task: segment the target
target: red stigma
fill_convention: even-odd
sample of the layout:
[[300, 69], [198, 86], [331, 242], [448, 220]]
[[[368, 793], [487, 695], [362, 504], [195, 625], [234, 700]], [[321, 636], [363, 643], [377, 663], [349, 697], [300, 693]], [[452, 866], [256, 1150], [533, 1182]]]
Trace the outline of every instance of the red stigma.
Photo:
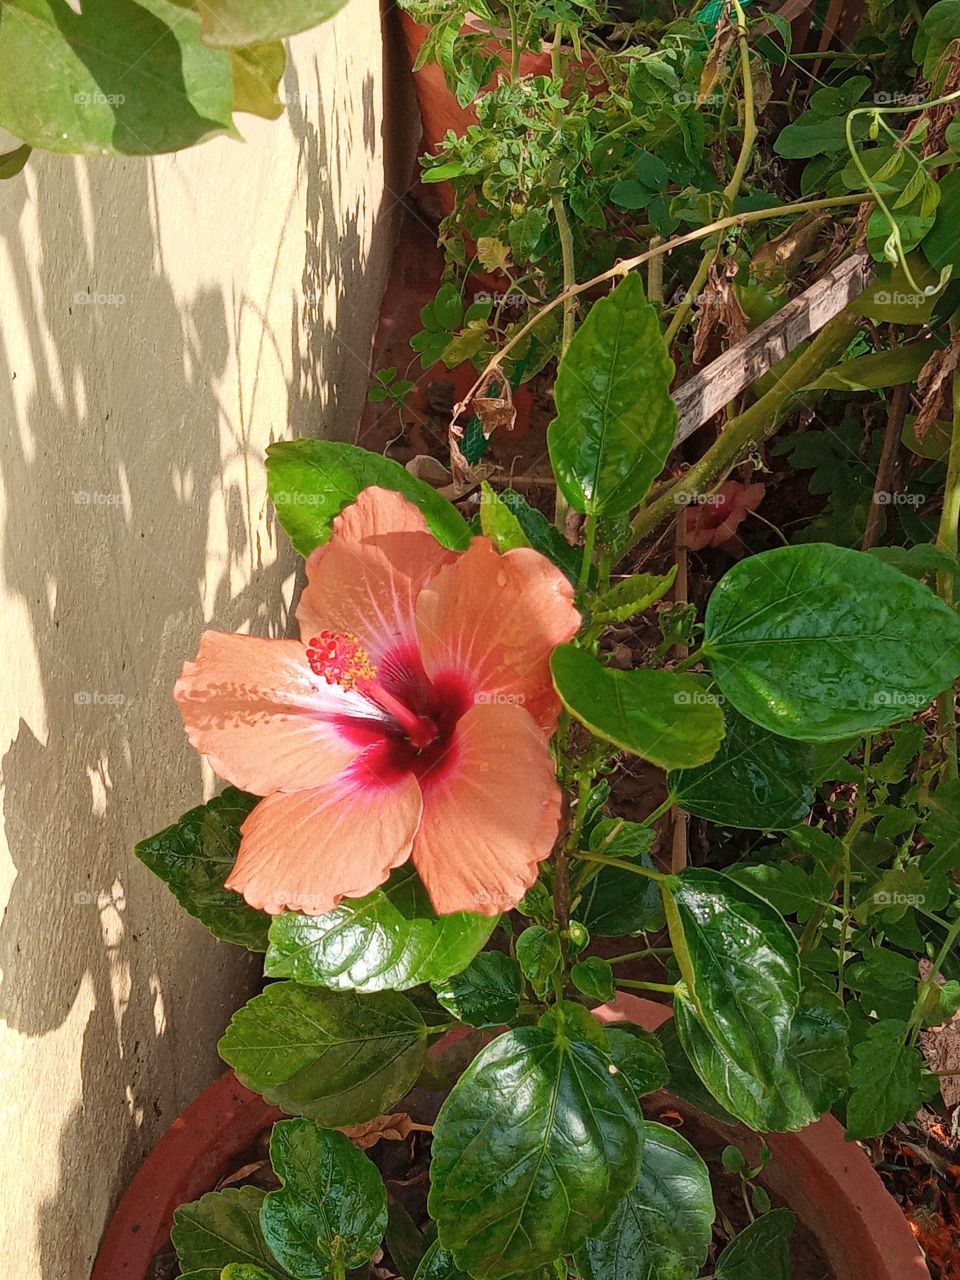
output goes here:
[[354, 635], [340, 634], [324, 629], [307, 643], [307, 660], [313, 672], [331, 684], [335, 684], [346, 690], [351, 690], [357, 686], [358, 681], [376, 679], [377, 669], [371, 661], [369, 655]]

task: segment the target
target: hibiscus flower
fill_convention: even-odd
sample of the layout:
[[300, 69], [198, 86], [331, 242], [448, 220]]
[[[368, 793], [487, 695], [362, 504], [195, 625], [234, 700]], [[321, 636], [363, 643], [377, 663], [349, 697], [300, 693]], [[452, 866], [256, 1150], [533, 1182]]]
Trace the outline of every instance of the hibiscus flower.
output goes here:
[[722, 485], [718, 491], [710, 495], [709, 500], [687, 509], [686, 545], [692, 550], [701, 550], [708, 547], [722, 547], [734, 538], [740, 525], [746, 517], [757, 509], [765, 494], [765, 486], [761, 483], [745, 485], [738, 481], [731, 480]]
[[316, 916], [372, 891], [411, 857], [437, 912], [498, 913], [515, 905], [536, 879], [539, 864], [552, 850], [560, 824], [561, 798], [548, 745], [561, 708], [548, 671], [551, 650], [574, 635], [580, 623], [569, 581], [550, 561], [529, 547], [498, 553], [489, 539], [477, 536], [464, 553], [447, 550], [434, 539], [420, 510], [396, 492], [368, 487], [335, 519], [332, 537], [306, 561], [307, 584], [297, 611], [301, 640], [269, 639], [210, 630], [204, 633], [196, 662], [187, 662], [174, 690], [190, 741], [224, 779], [263, 798], [244, 823], [238, 859], [226, 883], [254, 906], [274, 915], [288, 909]]

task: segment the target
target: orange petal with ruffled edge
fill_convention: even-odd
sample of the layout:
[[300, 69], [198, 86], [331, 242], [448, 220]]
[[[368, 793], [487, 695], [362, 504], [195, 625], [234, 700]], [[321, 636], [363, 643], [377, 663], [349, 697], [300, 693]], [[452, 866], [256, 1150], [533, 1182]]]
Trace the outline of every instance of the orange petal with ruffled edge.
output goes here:
[[331, 540], [312, 551], [306, 563], [307, 583], [296, 612], [302, 638], [305, 644], [322, 630], [358, 636], [375, 664], [392, 649], [415, 643], [414, 606], [419, 592], [441, 567], [456, 558], [456, 554], [438, 544], [419, 509], [399, 494], [376, 486], [365, 489], [334, 521]]
[[488, 538], [475, 538], [469, 549], [437, 574], [421, 593], [417, 603], [417, 626], [423, 663], [430, 677], [452, 669], [467, 676], [477, 702], [523, 706], [548, 734], [554, 730], [561, 705], [552, 683], [548, 659], [556, 646], [574, 637], [582, 620], [573, 603], [575, 591], [566, 576], [541, 554], [530, 548], [518, 548], [499, 555]]
[[251, 793], [264, 796], [276, 791], [298, 791], [320, 786], [339, 774], [357, 755], [361, 748], [346, 740], [331, 721], [337, 715], [372, 717], [376, 713], [367, 700], [334, 687], [310, 671], [304, 647], [295, 640], [276, 640], [209, 630], [203, 634], [196, 662], [186, 662], [174, 690], [191, 744], [208, 759], [218, 776]]
[[429, 774], [420, 780], [424, 801], [423, 817], [413, 847], [412, 859], [438, 913], [447, 914], [464, 911], [493, 915], [514, 907], [537, 878], [539, 863], [550, 855], [558, 834], [561, 812], [561, 796], [546, 738], [527, 711], [515, 706], [482, 705], [471, 708], [458, 724], [451, 747], [454, 757], [433, 786]]
[[239, 855], [225, 886], [240, 893], [250, 905], [275, 915], [288, 910], [319, 916], [333, 910], [344, 897], [355, 898], [365, 896], [387, 880], [391, 871], [408, 860], [423, 809], [420, 788], [410, 773], [385, 786], [372, 783], [359, 763], [344, 776], [320, 788], [291, 794], [275, 794], [262, 801], [244, 822]]

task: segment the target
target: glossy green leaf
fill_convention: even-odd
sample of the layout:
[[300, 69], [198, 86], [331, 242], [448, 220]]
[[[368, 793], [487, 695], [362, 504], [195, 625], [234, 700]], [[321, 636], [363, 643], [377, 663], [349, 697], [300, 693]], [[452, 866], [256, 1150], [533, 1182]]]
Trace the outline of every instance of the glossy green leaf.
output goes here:
[[655, 1035], [630, 1023], [607, 1025], [605, 1032], [607, 1050], [610, 1060], [626, 1080], [635, 1094], [641, 1096], [654, 1092], [666, 1085], [669, 1079], [669, 1071], [661, 1043]]
[[591, 622], [609, 624], [623, 622], [649, 608], [666, 594], [672, 586], [677, 574], [677, 566], [673, 565], [665, 575], [637, 574], [623, 580], [596, 597], [591, 606]]
[[514, 515], [522, 530], [528, 544], [545, 556], [560, 568], [570, 580], [576, 583], [579, 575], [582, 555], [581, 549], [570, 544], [547, 516], [531, 505], [516, 491], [508, 489], [500, 493], [499, 500]]
[[773, 1085], [780, 1070], [800, 992], [799, 956], [796, 938], [783, 919], [766, 901], [723, 874], [703, 868], [689, 868], [663, 885], [671, 938], [690, 1001], [708, 1035], [739, 1068], [757, 1080]]
[[184, 148], [232, 130], [233, 78], [227, 53], [209, 48], [201, 41], [199, 17], [171, 0], [97, 0], [77, 13], [61, 0], [5, 0], [0, 13], [0, 124], [26, 143], [45, 150], [88, 155], [150, 155]]
[[669, 1073], [670, 1091], [695, 1106], [700, 1110], [725, 1124], [732, 1126], [737, 1123], [736, 1118], [722, 1106], [707, 1088], [685, 1051], [677, 1029], [677, 1020], [675, 1016], [666, 1022], [658, 1029], [657, 1036], [663, 1050]]
[[419, 1011], [405, 996], [391, 991], [363, 996], [302, 987], [288, 981], [271, 985], [236, 1012], [219, 1045], [220, 1056], [235, 1070], [241, 1082], [287, 1112], [301, 1114], [331, 1127], [359, 1123], [385, 1113], [413, 1085], [424, 1062], [427, 1030]]
[[954, 278], [960, 273], [960, 205], [960, 171], [956, 170], [943, 175], [939, 181], [941, 196], [934, 225], [922, 241], [922, 252], [933, 269], [938, 272], [948, 266], [952, 268]]
[[550, 662], [555, 687], [566, 708], [598, 736], [666, 769], [690, 767], [705, 763], [715, 755], [723, 736], [723, 715], [717, 702], [705, 692], [702, 683], [691, 677], [650, 669], [622, 671], [606, 667], [589, 653], [567, 643], [556, 648]]
[[855, 1047], [850, 1075], [850, 1088], [846, 1116], [848, 1138], [862, 1140], [881, 1135], [901, 1120], [912, 1120], [925, 1100], [922, 1082], [924, 1061], [919, 1049], [909, 1043], [904, 1022], [899, 1020], [885, 1020], [871, 1025], [864, 1040]]
[[573, 964], [570, 973], [570, 978], [574, 986], [583, 994], [602, 1003], [612, 1001], [615, 995], [613, 971], [609, 962], [600, 957], [592, 956]]
[[443, 1007], [457, 1018], [475, 1027], [495, 1027], [510, 1023], [516, 1018], [523, 986], [522, 974], [516, 961], [500, 952], [481, 952], [461, 973], [443, 982], [435, 982], [433, 986], [438, 1000]]
[[191, 1280], [221, 1280], [222, 1269], [234, 1263], [260, 1267], [273, 1280], [290, 1280], [289, 1273], [273, 1258], [262, 1234], [259, 1217], [265, 1194], [262, 1190], [249, 1186], [208, 1193], [196, 1201], [182, 1205], [175, 1211], [171, 1237], [182, 1271], [189, 1274]]
[[424, 1257], [416, 1273], [414, 1280], [472, 1280], [466, 1273], [457, 1267], [452, 1255], [436, 1241], [430, 1247]]
[[516, 943], [516, 958], [524, 974], [539, 990], [543, 990], [551, 975], [557, 971], [562, 962], [561, 946], [558, 933], [539, 925], [531, 925], [521, 933]]
[[732, 866], [725, 871], [727, 875], [765, 899], [783, 916], [795, 916], [800, 923], [805, 923], [818, 909], [831, 903], [834, 896], [834, 887], [827, 872], [817, 863], [809, 874], [794, 862], [781, 860], [774, 862], [761, 862]]
[[317, 918], [291, 912], [274, 918], [270, 928], [270, 943], [265, 962], [267, 976], [289, 978], [301, 984], [323, 986], [336, 990], [377, 991], [387, 989], [403, 990], [459, 973], [485, 944], [496, 924], [496, 917], [460, 913], [438, 917], [413, 866], [409, 863], [395, 870], [386, 884], [360, 900], [343, 900], [335, 910]]
[[327, 21], [343, 8], [348, 0], [195, 0], [195, 6], [202, 15], [203, 40], [209, 45], [219, 47], [230, 47], [280, 39], [304, 31]]
[[253, 114], [266, 119], [276, 119], [283, 113], [284, 105], [279, 95], [279, 87], [286, 65], [286, 49], [282, 41], [231, 49], [229, 54], [233, 73], [234, 93], [234, 111]]
[[781, 737], [729, 709], [724, 713], [727, 731], [718, 752], [710, 762], [695, 769], [671, 772], [667, 780], [675, 803], [692, 814], [721, 825], [739, 828], [772, 830], [790, 828], [804, 819], [814, 800], [815, 749], [808, 744]]
[[379, 1247], [387, 1225], [387, 1191], [377, 1167], [340, 1132], [320, 1128], [309, 1120], [295, 1119], [274, 1124], [270, 1146], [271, 1163], [283, 1187], [267, 1195], [260, 1214], [264, 1237], [276, 1259], [300, 1280], [326, 1277], [339, 1266], [350, 1270], [371, 1259]]
[[577, 1258], [585, 1280], [695, 1280], [708, 1256], [715, 1213], [709, 1173], [704, 1161], [684, 1137], [663, 1125], [647, 1121], [642, 1122], [642, 1153], [640, 1173], [634, 1188], [622, 1199], [602, 1234], [588, 1243]]
[[574, 1252], [603, 1227], [620, 1199], [632, 1187], [638, 1171], [641, 1114], [627, 1083], [617, 1074], [611, 1074], [608, 1062], [596, 1045], [574, 1041], [546, 1027], [512, 1030], [489, 1044], [467, 1070], [443, 1104], [434, 1129], [429, 1211], [437, 1222], [443, 1246], [452, 1252], [458, 1265], [480, 1280], [529, 1273], [563, 1253]]
[[879, 1020], [890, 1019], [908, 1020], [914, 1008], [920, 976], [916, 958], [904, 955], [885, 947], [872, 947], [864, 950], [861, 959], [849, 965], [846, 970], [846, 983], [850, 990], [857, 993], [865, 1013], [876, 1016]]
[[481, 527], [484, 534], [492, 540], [498, 551], [503, 552], [516, 548], [530, 545], [522, 526], [508, 503], [502, 500], [487, 481], [481, 483], [480, 513]]
[[848, 1045], [849, 1025], [841, 999], [812, 974], [806, 973], [796, 1014], [792, 1021], [783, 1063], [772, 1086], [751, 1076], [738, 1067], [708, 1035], [691, 1007], [679, 999], [675, 1008], [678, 1038], [699, 1076], [723, 1110], [759, 1132], [800, 1131], [833, 1106], [846, 1089], [850, 1068]]
[[[606, 867], [600, 869], [582, 892], [574, 910], [574, 917], [586, 927], [593, 937], [615, 937], [660, 929], [663, 924], [663, 912], [661, 896], [656, 882], [619, 867]], [[652, 859], [645, 854], [640, 857], [641, 865], [654, 870]]]
[[715, 1280], [792, 1280], [789, 1246], [790, 1238], [796, 1222], [795, 1216], [789, 1209], [773, 1209], [757, 1219], [736, 1235], [719, 1256], [714, 1274]]
[[415, 477], [393, 460], [352, 445], [315, 439], [275, 442], [267, 450], [268, 489], [279, 519], [297, 551], [305, 555], [330, 538], [334, 518], [366, 487], [378, 486], [400, 492], [420, 508], [435, 537], [444, 545], [457, 550], [465, 550], [471, 539], [470, 527], [454, 506], [427, 483]]
[[643, 500], [673, 449], [678, 415], [668, 390], [676, 372], [664, 342], [656, 309], [647, 301], [639, 275], [628, 276], [612, 293], [596, 302], [577, 331], [560, 364], [555, 389], [557, 416], [548, 428], [547, 439], [552, 466], [559, 485], [573, 509], [581, 512], [611, 515], [627, 513]]
[[929, 589], [868, 554], [828, 544], [813, 543], [779, 548], [742, 561], [725, 575], [711, 596], [705, 616], [706, 649], [719, 688], [739, 712], [776, 734], [817, 743], [883, 729], [918, 712], [960, 674], [960, 618]]
[[[269, 1272], [257, 1265], [242, 1263], [230, 1263], [221, 1273], [220, 1280], [272, 1280], [275, 1273]], [[188, 1275], [181, 1277], [181, 1280], [197, 1280], [202, 1273], [193, 1272]]]
[[233, 867], [240, 845], [242, 824], [260, 799], [228, 786], [222, 793], [207, 803], [190, 810], [168, 828], [136, 845], [134, 851], [139, 859], [171, 889], [181, 906], [200, 921], [217, 937], [257, 951], [266, 951], [270, 916], [249, 906], [238, 893], [223, 887]]

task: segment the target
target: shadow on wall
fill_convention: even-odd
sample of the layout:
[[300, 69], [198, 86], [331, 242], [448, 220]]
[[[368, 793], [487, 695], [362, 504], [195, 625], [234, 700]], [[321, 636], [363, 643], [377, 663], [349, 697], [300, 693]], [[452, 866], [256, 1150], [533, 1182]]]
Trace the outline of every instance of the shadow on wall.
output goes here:
[[[281, 342], [263, 321], [268, 300], [202, 288], [186, 309], [175, 295], [152, 218], [157, 167], [148, 162], [83, 162], [42, 157], [34, 173], [39, 243], [24, 244], [20, 223], [28, 189], [23, 181], [4, 185], [0, 227], [14, 271], [3, 287], [25, 318], [30, 369], [16, 369], [0, 340], [0, 413], [6, 510], [1, 552], [7, 589], [27, 620], [23, 683], [40, 687], [32, 729], [24, 720], [3, 760], [4, 816], [16, 877], [0, 932], [0, 1019], [25, 1038], [44, 1038], [86, 1009], [81, 1060], [40, 1057], [33, 1098], [23, 1097], [29, 1130], [42, 1134], [69, 1094], [72, 1105], [60, 1133], [21, 1155], [21, 1187], [60, 1181], [39, 1207], [37, 1251], [43, 1280], [84, 1280], [107, 1216], [146, 1149], [218, 1069], [215, 1037], [256, 979], [260, 963], [208, 938], [134, 858], [130, 847], [200, 799], [200, 773], [170, 694], [182, 660], [193, 656], [205, 618], [226, 629], [283, 635], [290, 623], [280, 597], [290, 558], [265, 563], [258, 528], [273, 542], [277, 531], [264, 521], [260, 476], [266, 419], [272, 436], [350, 434], [366, 395], [367, 355], [379, 302], [379, 283], [369, 278], [392, 231], [394, 196], [388, 194], [377, 215], [372, 254], [362, 252], [361, 208], [337, 207], [338, 165], [358, 142], [349, 135], [361, 119], [366, 160], [373, 171], [385, 142], [376, 135], [372, 79], [363, 86], [363, 101], [327, 102], [309, 115], [330, 122], [331, 138], [305, 117], [295, 75], [286, 92], [308, 197], [303, 297], [292, 296], [293, 369], [286, 406], [255, 404], [264, 353]], [[253, 368], [239, 368], [233, 335], [252, 322], [262, 326]], [[16, 406], [11, 389], [16, 376], [35, 379], [29, 401]], [[314, 65], [314, 92], [321, 97], [320, 69]], [[44, 1164], [31, 1178], [30, 1158]]]

